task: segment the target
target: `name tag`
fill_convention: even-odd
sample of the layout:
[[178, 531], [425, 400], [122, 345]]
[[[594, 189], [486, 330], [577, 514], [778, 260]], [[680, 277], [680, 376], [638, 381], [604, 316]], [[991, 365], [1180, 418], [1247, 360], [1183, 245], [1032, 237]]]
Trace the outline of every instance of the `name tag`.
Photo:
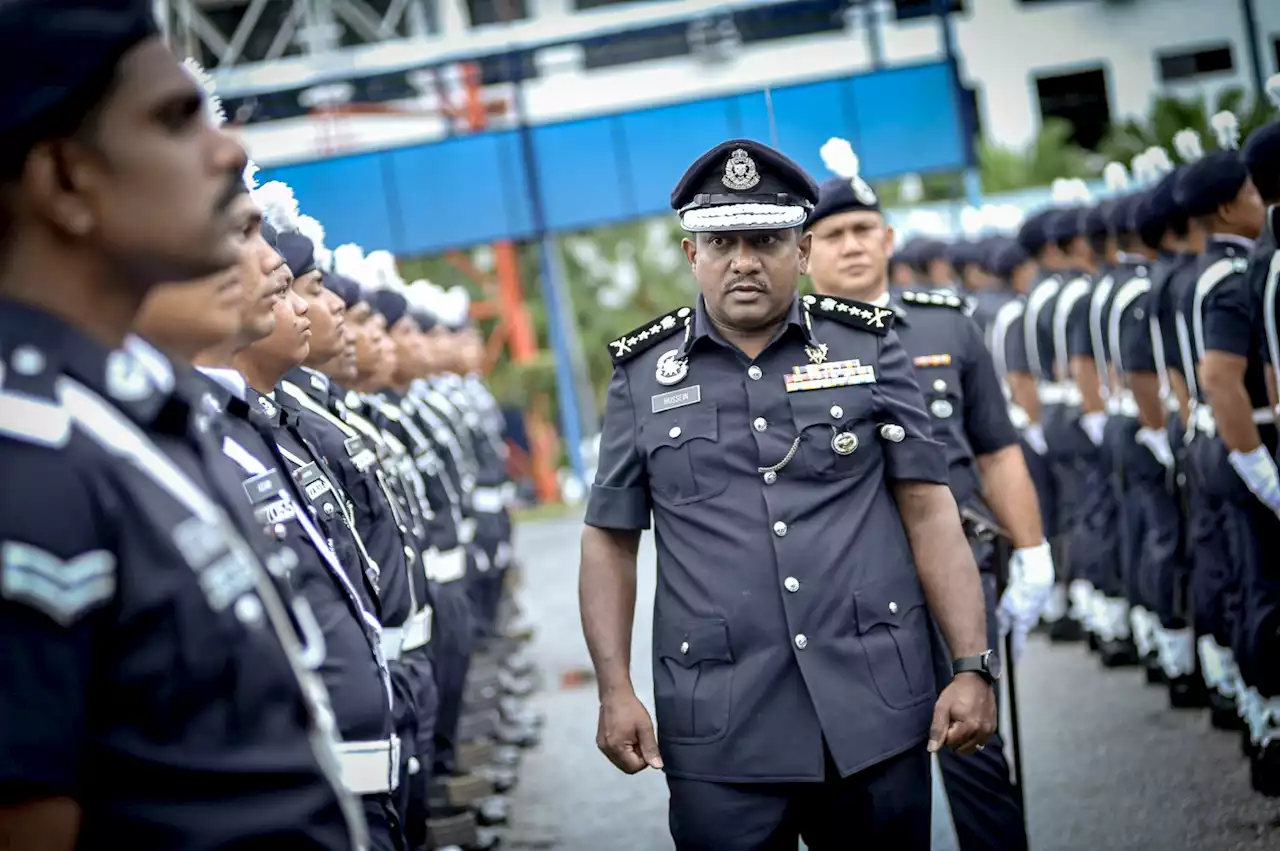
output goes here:
[[310, 462], [300, 467], [293, 471], [292, 475], [296, 483], [303, 488], [322, 477], [321, 472], [315, 462]]
[[252, 506], [257, 506], [276, 498], [281, 491], [286, 489], [277, 470], [271, 469], [266, 472], [252, 477], [243, 482], [243, 486]]
[[700, 385], [694, 385], [690, 387], [651, 396], [652, 413], [659, 413], [700, 402]]
[[305, 486], [305, 491], [308, 499], [314, 500], [326, 493], [331, 491], [331, 487], [328, 481], [324, 478], [320, 478]]
[[264, 526], [272, 526], [292, 520], [295, 516], [294, 504], [286, 497], [256, 507], [254, 511], [255, 519]]
[[358, 435], [344, 440], [344, 447], [349, 457], [353, 459], [365, 449], [364, 439]]

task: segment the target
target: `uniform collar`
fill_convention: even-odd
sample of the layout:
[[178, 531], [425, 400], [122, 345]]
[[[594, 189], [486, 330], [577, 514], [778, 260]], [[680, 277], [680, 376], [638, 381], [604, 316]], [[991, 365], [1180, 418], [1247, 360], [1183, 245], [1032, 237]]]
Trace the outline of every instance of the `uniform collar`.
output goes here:
[[[696, 304], [695, 312], [684, 342], [679, 351], [686, 356], [701, 339], [709, 339], [722, 346], [731, 347], [711, 321], [706, 311], [704, 298], [699, 294]], [[806, 321], [807, 312], [802, 309], [799, 294], [793, 296], [784, 322], [771, 341], [770, 346], [792, 327], [799, 329], [804, 337], [806, 345], [813, 346], [820, 345], [811, 330], [810, 323]]]
[[1255, 241], [1242, 236], [1231, 234], [1211, 234], [1208, 238], [1209, 243], [1216, 243], [1227, 246], [1233, 246], [1241, 248], [1247, 251], [1252, 251], [1255, 245]]
[[[285, 376], [284, 380], [300, 389], [313, 399], [322, 405], [327, 405], [330, 393], [330, 382], [327, 376], [313, 370], [301, 366], [290, 370]], [[278, 394], [283, 396], [288, 394]]]
[[227, 368], [203, 367], [196, 367], [198, 371], [217, 384], [233, 397], [243, 401], [247, 399], [248, 391], [247, 384], [242, 374], [236, 370]]

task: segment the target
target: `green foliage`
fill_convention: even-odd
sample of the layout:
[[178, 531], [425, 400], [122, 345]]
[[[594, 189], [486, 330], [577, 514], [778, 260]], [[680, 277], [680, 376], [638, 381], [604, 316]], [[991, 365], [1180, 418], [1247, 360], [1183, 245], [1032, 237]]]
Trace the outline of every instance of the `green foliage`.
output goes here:
[[1052, 118], [1045, 121], [1035, 139], [1023, 151], [986, 142], [980, 144], [979, 153], [984, 193], [995, 194], [1051, 184], [1057, 178], [1089, 177], [1097, 172], [1090, 168], [1089, 155], [1084, 149], [1069, 141], [1073, 131], [1071, 124], [1063, 119]]
[[1224, 109], [1233, 112], [1239, 120], [1241, 141], [1258, 128], [1280, 116], [1280, 112], [1264, 97], [1250, 97], [1240, 87], [1230, 87], [1221, 91], [1212, 105], [1203, 97], [1183, 98], [1162, 94], [1153, 100], [1146, 116], [1140, 119], [1130, 118], [1114, 124], [1098, 150], [1109, 161], [1118, 161], [1128, 166], [1136, 155], [1153, 146], [1163, 147], [1176, 160], [1173, 144], [1175, 134], [1186, 127], [1195, 130], [1200, 134], [1205, 150], [1216, 150], [1216, 140], [1210, 124], [1211, 116]]

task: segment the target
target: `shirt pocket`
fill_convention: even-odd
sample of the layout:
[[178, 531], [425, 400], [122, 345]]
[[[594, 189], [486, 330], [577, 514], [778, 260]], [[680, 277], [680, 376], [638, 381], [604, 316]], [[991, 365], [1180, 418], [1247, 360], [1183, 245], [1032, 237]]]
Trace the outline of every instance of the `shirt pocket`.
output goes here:
[[722, 617], [673, 622], [659, 621], [655, 626], [655, 703], [660, 733], [663, 739], [676, 743], [706, 743], [722, 738], [729, 730], [733, 694], [734, 660], [727, 623]]
[[719, 443], [717, 406], [713, 403], [700, 403], [657, 416], [645, 423], [644, 434], [648, 457], [649, 487], [654, 496], [671, 505], [684, 505], [712, 498], [724, 492], [729, 484], [728, 470]]
[[885, 704], [893, 708], [906, 708], [933, 697], [936, 689], [932, 660], [931, 620], [920, 585], [914, 574], [907, 574], [904, 567], [904, 575], [890, 580], [872, 581], [855, 590], [857, 631], [876, 688]]
[[877, 452], [871, 392], [868, 387], [854, 387], [794, 392], [788, 399], [800, 443], [798, 454], [811, 475], [818, 479], [835, 480], [860, 475], [868, 468], [872, 455]]

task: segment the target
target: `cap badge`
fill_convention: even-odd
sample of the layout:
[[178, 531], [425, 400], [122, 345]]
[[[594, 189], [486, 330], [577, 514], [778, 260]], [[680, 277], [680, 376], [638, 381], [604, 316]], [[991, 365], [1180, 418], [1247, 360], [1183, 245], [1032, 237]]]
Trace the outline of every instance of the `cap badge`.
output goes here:
[[854, 176], [850, 182], [853, 193], [859, 202], [865, 205], [872, 205], [877, 203], [877, 197], [874, 191], [868, 183], [859, 176]]
[[725, 166], [725, 172], [722, 182], [729, 190], [742, 191], [753, 188], [759, 184], [760, 179], [755, 162], [744, 149], [739, 148], [733, 151]]

